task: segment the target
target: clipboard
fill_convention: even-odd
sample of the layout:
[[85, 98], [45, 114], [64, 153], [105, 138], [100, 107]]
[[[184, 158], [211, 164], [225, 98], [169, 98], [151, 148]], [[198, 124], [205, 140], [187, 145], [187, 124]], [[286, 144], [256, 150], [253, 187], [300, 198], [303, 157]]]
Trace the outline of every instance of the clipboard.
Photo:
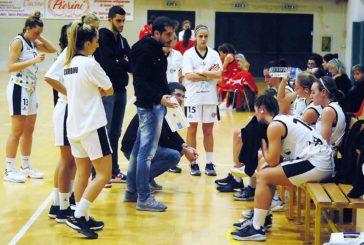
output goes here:
[[170, 100], [178, 105], [176, 108], [167, 108], [167, 112], [165, 118], [172, 132], [175, 132], [189, 127], [190, 125], [185, 116], [181, 107], [175, 97], [171, 96], [173, 97], [170, 97]]

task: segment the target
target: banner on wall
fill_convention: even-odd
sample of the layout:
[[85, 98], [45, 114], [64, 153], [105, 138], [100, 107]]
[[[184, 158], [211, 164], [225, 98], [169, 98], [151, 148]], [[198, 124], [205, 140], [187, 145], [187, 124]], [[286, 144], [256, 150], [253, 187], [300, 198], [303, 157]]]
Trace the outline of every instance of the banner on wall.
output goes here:
[[43, 17], [44, 15], [45, 4], [45, 0], [0, 0], [0, 18], [25, 18], [31, 15], [36, 11], [40, 11]]
[[119, 5], [123, 7], [126, 12], [126, 20], [134, 20], [134, 0], [0, 0], [0, 18], [22, 18], [27, 17], [36, 11], [40, 11], [44, 19], [79, 19], [80, 17], [89, 13], [95, 13], [101, 20], [106, 20], [107, 18], [109, 8], [115, 5]]

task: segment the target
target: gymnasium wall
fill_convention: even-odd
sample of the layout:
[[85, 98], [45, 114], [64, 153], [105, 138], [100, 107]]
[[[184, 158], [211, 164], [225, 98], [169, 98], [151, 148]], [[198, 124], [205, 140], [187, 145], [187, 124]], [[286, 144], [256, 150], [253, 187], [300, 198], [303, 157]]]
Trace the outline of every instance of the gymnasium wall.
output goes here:
[[[288, 2], [284, 0], [247, 0], [243, 1], [237, 0], [210, 0], [175, 0], [176, 6], [170, 7], [165, 6], [167, 1], [161, 0], [135, 0], [134, 13], [134, 20], [126, 22], [125, 28], [123, 34], [128, 40], [131, 45], [137, 40], [140, 28], [147, 22], [147, 9], [160, 10], [171, 10], [175, 11], [182, 10], [196, 11], [196, 24], [202, 23], [208, 25], [211, 31], [209, 41], [209, 45], [214, 47], [215, 11], [238, 12], [280, 13], [307, 13], [314, 14], [313, 45], [313, 51], [321, 54], [321, 40], [322, 36], [332, 36], [332, 45], [331, 50], [338, 53], [340, 57], [344, 57], [346, 53], [345, 43], [346, 37], [346, 20], [347, 4], [343, 3], [337, 4], [335, 0], [291, 0], [290, 3], [296, 5], [296, 8], [291, 10], [284, 9], [283, 5]], [[8, 46], [11, 40], [22, 30], [25, 19], [0, 19], [0, 71], [5, 71], [8, 57]], [[44, 31], [44, 36], [58, 44], [58, 40], [61, 26], [69, 22], [66, 20], [52, 20], [44, 19], [45, 24]], [[45, 71], [54, 59], [55, 55], [48, 55], [45, 61], [40, 66], [40, 71]], [[246, 7], [238, 9], [234, 8], [233, 4], [238, 2], [244, 2]], [[102, 21], [101, 27], [106, 26], [106, 22]], [[289, 32], [295, 30], [286, 30]]]

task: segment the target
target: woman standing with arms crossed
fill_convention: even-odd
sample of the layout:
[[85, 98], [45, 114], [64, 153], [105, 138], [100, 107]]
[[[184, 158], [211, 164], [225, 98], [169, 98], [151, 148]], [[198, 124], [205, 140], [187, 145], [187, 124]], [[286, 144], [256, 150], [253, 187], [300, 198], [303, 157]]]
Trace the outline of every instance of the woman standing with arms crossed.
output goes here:
[[[77, 170], [77, 177], [75, 185], [75, 195], [77, 196], [83, 193], [80, 201], [75, 210], [74, 217], [70, 217], [66, 222], [67, 225], [85, 235], [87, 238], [94, 239], [98, 238], [98, 234], [91, 230], [88, 224], [90, 218], [88, 214], [89, 207], [101, 191], [104, 186], [111, 178], [111, 149], [106, 129], [107, 120], [101, 97], [112, 95], [113, 91], [112, 85], [109, 78], [99, 64], [93, 58], [87, 57], [94, 53], [98, 46], [98, 34], [96, 29], [79, 21], [74, 21], [71, 27], [64, 71], [64, 81], [67, 92], [68, 106], [67, 131], [67, 135], [76, 164]], [[88, 183], [92, 165], [95, 169], [97, 174], [95, 179]]]
[[[43, 31], [43, 23], [40, 17], [40, 12], [38, 11], [26, 19], [24, 28], [22, 33], [16, 36], [10, 45], [9, 50], [8, 71], [11, 75], [7, 90], [7, 97], [11, 119], [11, 131], [6, 144], [6, 166], [4, 176], [5, 181], [24, 183], [27, 177], [34, 178], [43, 178], [44, 174], [33, 169], [30, 163], [30, 158], [32, 143], [32, 138], [38, 110], [38, 104], [36, 87], [37, 79], [36, 74], [38, 70], [37, 64], [43, 61], [45, 57], [45, 53], [38, 53], [38, 51], [49, 53], [55, 53], [57, 50], [53, 44], [41, 35]], [[20, 142], [21, 160], [21, 165], [20, 172], [16, 172], [15, 160], [19, 144]]]
[[[207, 26], [203, 25], [197, 25], [195, 31], [197, 46], [186, 51], [183, 56], [183, 74], [185, 77], [186, 95], [185, 106], [185, 113], [190, 125], [187, 132], [187, 144], [196, 149], [196, 138], [198, 122], [202, 123], [204, 148], [206, 153], [206, 157], [205, 174], [209, 176], [217, 176], [213, 164], [213, 146], [214, 142], [213, 135], [213, 129], [214, 123], [219, 121], [220, 118], [218, 109], [217, 92], [216, 86], [217, 80], [221, 79], [222, 69], [222, 64], [218, 53], [207, 46], [209, 32]], [[201, 175], [198, 164], [194, 161], [191, 165], [191, 175], [196, 176]]]

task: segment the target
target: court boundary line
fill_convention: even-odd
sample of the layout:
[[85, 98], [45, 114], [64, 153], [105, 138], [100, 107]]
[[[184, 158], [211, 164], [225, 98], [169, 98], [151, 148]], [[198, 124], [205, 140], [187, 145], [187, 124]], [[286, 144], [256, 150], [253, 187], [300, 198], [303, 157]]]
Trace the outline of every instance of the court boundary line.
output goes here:
[[46, 208], [49, 204], [50, 203], [53, 196], [53, 192], [51, 192], [48, 196], [43, 202], [32, 216], [24, 225], [19, 231], [8, 244], [10, 245], [14, 245], [18, 243], [19, 241], [25, 234], [28, 230], [38, 218], [41, 214]]

